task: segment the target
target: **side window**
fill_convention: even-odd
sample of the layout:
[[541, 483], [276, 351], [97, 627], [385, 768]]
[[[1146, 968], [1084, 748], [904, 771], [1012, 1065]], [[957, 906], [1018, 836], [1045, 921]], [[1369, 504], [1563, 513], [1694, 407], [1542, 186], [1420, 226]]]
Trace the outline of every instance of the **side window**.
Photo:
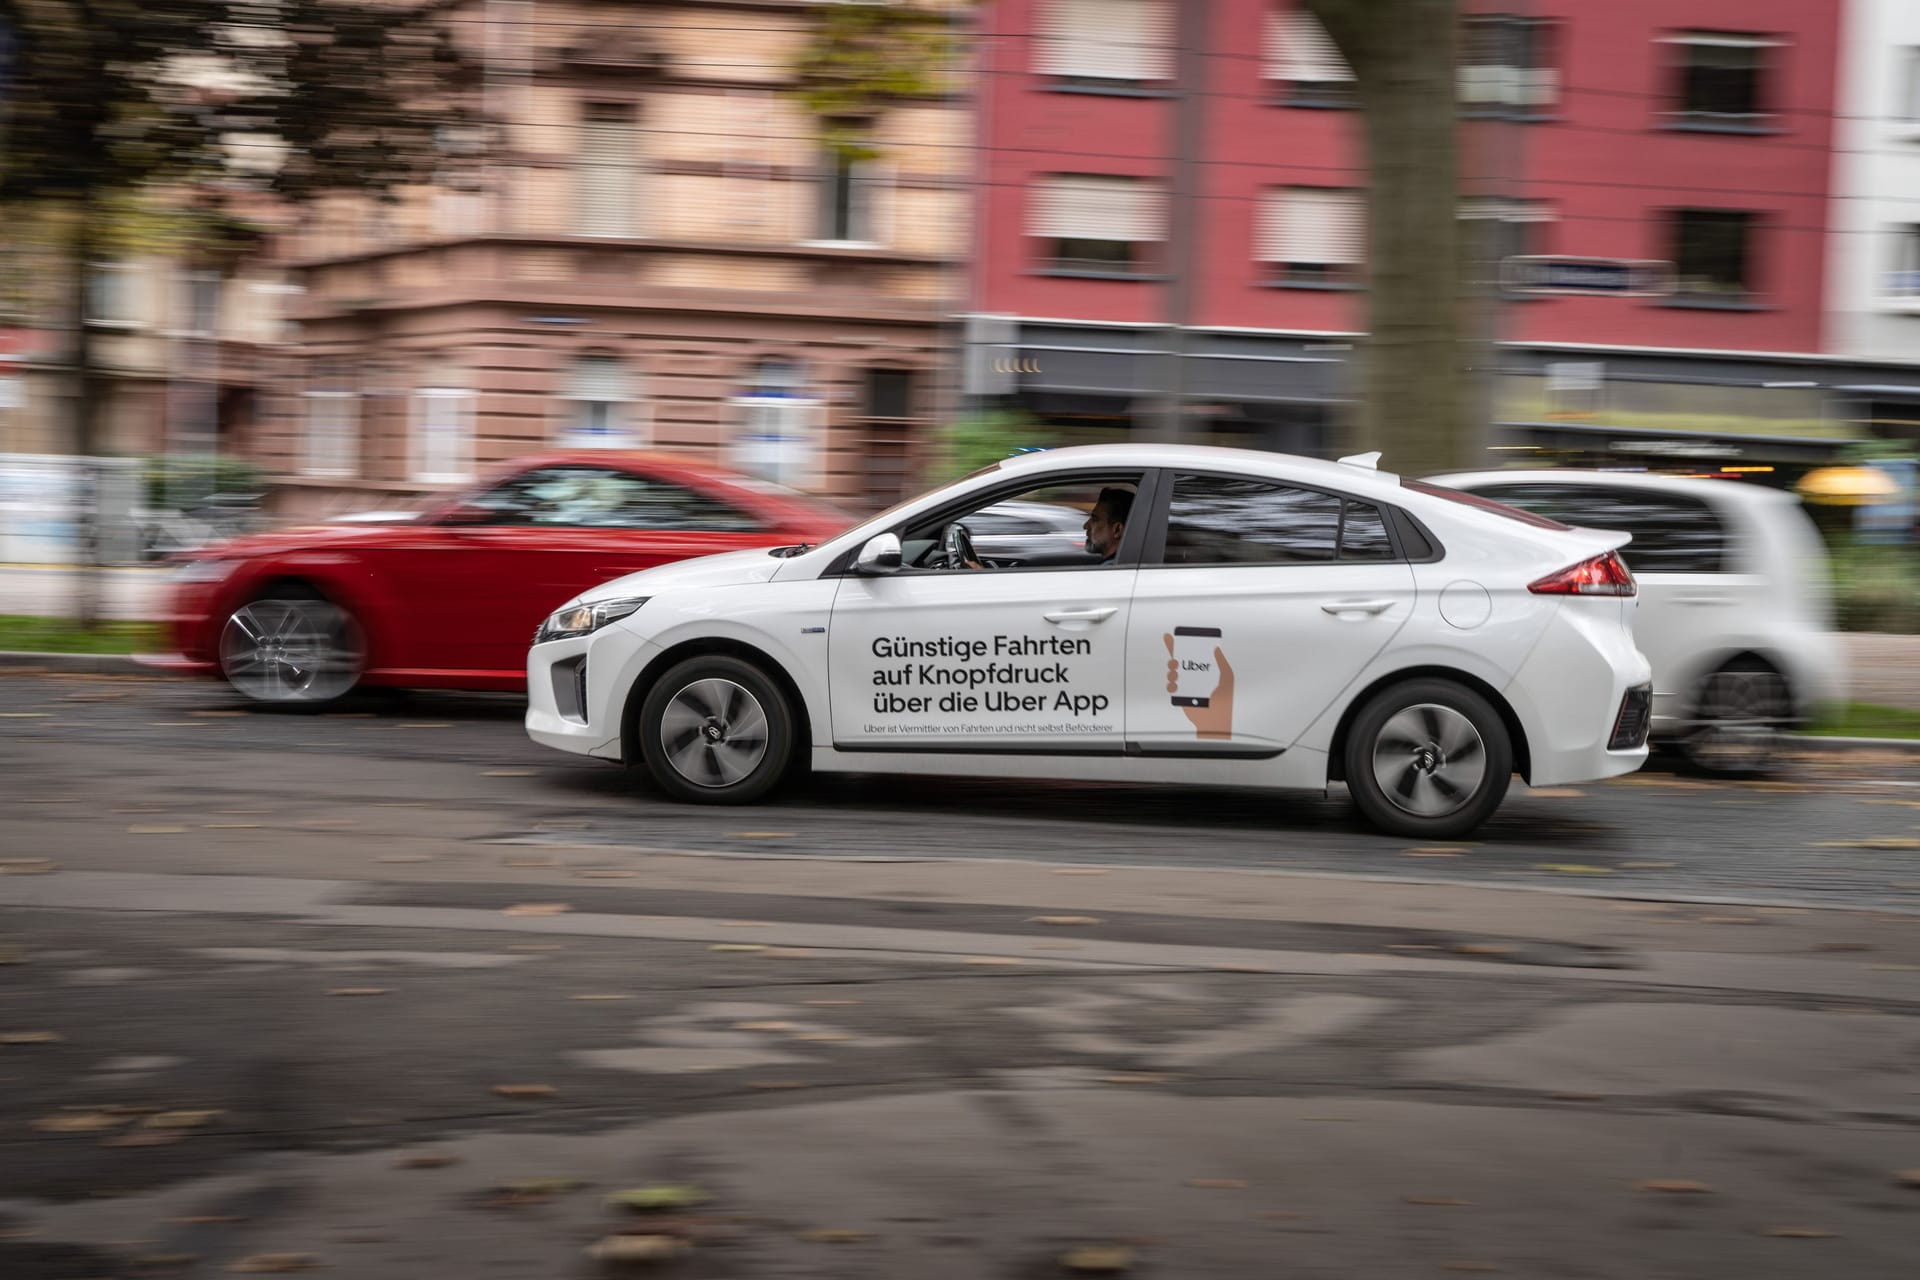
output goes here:
[[477, 504], [494, 508], [498, 513], [496, 523], [524, 526], [648, 530], [753, 531], [761, 526], [754, 518], [720, 501], [679, 485], [621, 470], [584, 466], [543, 468], [517, 476], [477, 499]]
[[1028, 489], [998, 492], [967, 509], [946, 508], [931, 514], [902, 530], [904, 563], [919, 569], [945, 569], [944, 534], [950, 524], [964, 525], [978, 558], [977, 567], [989, 570], [1095, 568], [1115, 559], [1125, 539], [1127, 528], [1146, 515], [1133, 504], [1143, 477], [1139, 471], [1088, 476], [1055, 477]]
[[1634, 540], [1620, 553], [1635, 573], [1719, 573], [1728, 571], [1728, 535], [1718, 516], [1706, 502], [1688, 495], [1641, 489], [1546, 484], [1491, 487], [1481, 493], [1572, 525], [1631, 532]]
[[1180, 476], [1174, 481], [1163, 562], [1170, 565], [1273, 564], [1390, 561], [1398, 558], [1381, 512], [1376, 506], [1330, 494], [1254, 479], [1208, 476]]

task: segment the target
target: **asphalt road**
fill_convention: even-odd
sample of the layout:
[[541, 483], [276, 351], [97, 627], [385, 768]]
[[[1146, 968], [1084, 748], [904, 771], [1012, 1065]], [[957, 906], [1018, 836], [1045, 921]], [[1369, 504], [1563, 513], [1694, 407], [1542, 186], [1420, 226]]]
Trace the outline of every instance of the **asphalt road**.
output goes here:
[[[1501, 812], [1470, 841], [1423, 848], [1364, 829], [1341, 791], [1328, 797], [1014, 781], [822, 777], [765, 805], [742, 809], [688, 807], [665, 800], [629, 771], [540, 749], [524, 737], [516, 698], [421, 693], [328, 716], [252, 712], [216, 683], [0, 674], [0, 799], [104, 799], [112, 809], [178, 802], [197, 812], [295, 802], [334, 818], [368, 822], [368, 800], [418, 807], [408, 821], [431, 826], [455, 819], [467, 840], [760, 855], [775, 851], [850, 858], [977, 858], [1280, 871], [1738, 901], [1920, 910], [1920, 758], [1877, 753], [1807, 754], [1770, 782], [1708, 782], [1656, 767], [1606, 784], [1532, 791], [1517, 783]], [[95, 805], [62, 819], [62, 838], [106, 818]], [[451, 798], [438, 768], [485, 785]]]
[[[1893, 759], [1819, 756], [1768, 785], [1709, 785], [1668, 774], [1515, 798], [1477, 842], [1420, 848], [1363, 831], [1344, 800], [1014, 783], [840, 779], [750, 810], [689, 809], [662, 801], [621, 771], [527, 744], [513, 699], [424, 695], [333, 716], [260, 715], [207, 683], [0, 673], [0, 1274], [11, 1280], [188, 1280], [313, 1267], [358, 1280], [535, 1279], [654, 1273], [696, 1280], [1040, 1280], [1081, 1247], [1147, 1280], [1416, 1280], [1462, 1271], [1575, 1280], [1905, 1278], [1920, 1212], [1920, 930], [1920, 769]], [[697, 1186], [710, 1202], [647, 1216], [608, 1204], [622, 1188]], [[636, 1271], [594, 1261], [588, 1250], [639, 1231], [678, 1256]]]

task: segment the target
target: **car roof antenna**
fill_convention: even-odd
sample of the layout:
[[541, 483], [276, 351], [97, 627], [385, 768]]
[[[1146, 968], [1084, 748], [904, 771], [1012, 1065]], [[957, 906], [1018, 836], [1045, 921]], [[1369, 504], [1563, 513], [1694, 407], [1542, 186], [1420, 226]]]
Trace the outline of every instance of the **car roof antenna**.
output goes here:
[[1377, 471], [1382, 453], [1377, 451], [1338, 458], [1338, 463]]

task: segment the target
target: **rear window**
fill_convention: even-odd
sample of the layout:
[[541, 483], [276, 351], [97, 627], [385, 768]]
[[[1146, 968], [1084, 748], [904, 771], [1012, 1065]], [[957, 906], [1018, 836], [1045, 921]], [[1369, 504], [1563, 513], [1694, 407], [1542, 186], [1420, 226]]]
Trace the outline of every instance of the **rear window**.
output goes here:
[[1444, 487], [1413, 479], [1401, 478], [1401, 487], [1410, 491], [1496, 514], [1533, 527], [1558, 531], [1568, 531], [1571, 527], [1553, 519], [1474, 494]]

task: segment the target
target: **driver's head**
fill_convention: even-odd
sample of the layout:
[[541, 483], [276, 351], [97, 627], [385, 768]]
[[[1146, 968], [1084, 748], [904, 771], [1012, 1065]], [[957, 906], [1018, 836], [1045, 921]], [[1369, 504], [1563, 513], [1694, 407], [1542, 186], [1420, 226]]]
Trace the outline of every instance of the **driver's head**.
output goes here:
[[1134, 498], [1133, 491], [1109, 486], [1102, 490], [1085, 524], [1086, 544], [1088, 551], [1104, 560], [1111, 559], [1119, 550]]

